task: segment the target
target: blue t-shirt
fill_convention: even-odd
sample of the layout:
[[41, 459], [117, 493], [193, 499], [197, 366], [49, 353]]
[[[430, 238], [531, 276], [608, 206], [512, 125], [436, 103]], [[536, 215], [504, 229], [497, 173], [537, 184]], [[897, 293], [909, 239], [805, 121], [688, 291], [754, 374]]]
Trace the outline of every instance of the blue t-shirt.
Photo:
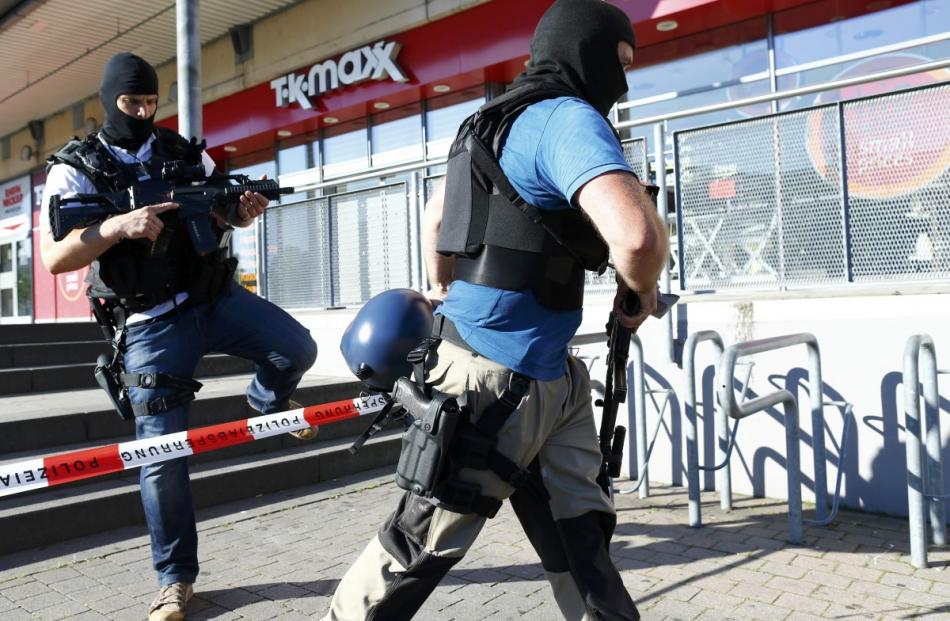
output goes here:
[[[502, 150], [500, 165], [519, 194], [529, 203], [543, 209], [569, 209], [571, 199], [585, 183], [606, 172], [619, 170], [632, 172], [609, 123], [589, 104], [577, 98], [562, 97], [542, 101], [528, 107], [514, 122]], [[544, 381], [556, 379], [564, 374], [567, 346], [581, 322], [582, 311], [553, 311], [541, 306], [532, 290], [510, 291], [454, 280], [439, 311], [455, 323], [461, 337], [476, 351], [488, 358], [529, 377]]]

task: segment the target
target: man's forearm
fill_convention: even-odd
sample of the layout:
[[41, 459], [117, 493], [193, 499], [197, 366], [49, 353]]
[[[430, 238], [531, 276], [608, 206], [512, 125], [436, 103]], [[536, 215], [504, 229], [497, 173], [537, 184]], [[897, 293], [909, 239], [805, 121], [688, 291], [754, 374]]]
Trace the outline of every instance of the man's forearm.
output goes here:
[[58, 242], [54, 242], [50, 233], [44, 231], [41, 247], [41, 258], [46, 268], [54, 275], [80, 269], [90, 264], [118, 241], [106, 220], [83, 229], [73, 230], [64, 238]]
[[434, 290], [445, 293], [452, 280], [452, 274], [454, 266], [454, 257], [443, 255], [437, 252], [438, 232], [438, 225], [441, 221], [435, 224], [434, 231], [431, 218], [426, 218], [422, 241], [423, 253], [430, 286]]
[[444, 180], [437, 185], [425, 207], [422, 225], [421, 245], [430, 286], [433, 290], [444, 295], [452, 281], [452, 276], [454, 265], [454, 257], [443, 255], [437, 252], [438, 241], [443, 215]]
[[668, 236], [660, 218], [656, 213], [645, 214], [644, 235], [641, 244], [613, 257], [615, 266], [622, 280], [632, 289], [636, 291], [648, 291], [654, 287], [668, 259], [669, 254], [668, 241]]

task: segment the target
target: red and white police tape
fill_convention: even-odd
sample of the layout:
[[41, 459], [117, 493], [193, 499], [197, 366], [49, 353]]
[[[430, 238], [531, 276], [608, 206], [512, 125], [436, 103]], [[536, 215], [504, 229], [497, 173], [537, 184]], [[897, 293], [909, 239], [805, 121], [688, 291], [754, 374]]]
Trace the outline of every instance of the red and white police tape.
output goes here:
[[245, 443], [289, 432], [377, 413], [383, 409], [388, 399], [382, 395], [370, 395], [218, 424], [170, 434], [22, 461], [0, 466], [0, 497], [89, 478]]

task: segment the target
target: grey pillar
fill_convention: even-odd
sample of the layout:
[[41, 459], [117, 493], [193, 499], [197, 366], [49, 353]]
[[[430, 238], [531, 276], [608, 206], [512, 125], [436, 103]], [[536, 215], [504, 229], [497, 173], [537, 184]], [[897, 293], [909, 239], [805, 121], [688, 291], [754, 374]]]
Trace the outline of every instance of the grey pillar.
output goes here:
[[[659, 218], [663, 224], [664, 234], [668, 234], [668, 217], [665, 148], [665, 129], [663, 123], [656, 123], [654, 127], [654, 145], [656, 184], [660, 189], [657, 198], [657, 207]], [[671, 309], [661, 320], [663, 324], [664, 341], [666, 346], [666, 358], [668, 362], [675, 362], [675, 349], [673, 339], [673, 310]], [[669, 256], [666, 256], [660, 278], [659, 293], [671, 293], [671, 277], [669, 263]]]
[[187, 139], [194, 137], [200, 141], [202, 137], [201, 64], [201, 48], [199, 18], [199, 0], [176, 0], [177, 31], [177, 69], [179, 133]]

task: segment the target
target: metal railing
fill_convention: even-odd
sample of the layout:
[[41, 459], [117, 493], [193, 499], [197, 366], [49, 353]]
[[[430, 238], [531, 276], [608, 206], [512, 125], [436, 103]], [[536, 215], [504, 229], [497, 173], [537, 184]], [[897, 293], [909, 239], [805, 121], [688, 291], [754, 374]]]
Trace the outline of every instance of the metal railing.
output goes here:
[[[909, 232], [903, 232], [884, 245], [885, 250], [876, 250], [874, 220], [855, 219], [853, 226], [856, 232], [854, 239], [847, 232], [838, 246], [830, 244], [826, 252], [829, 256], [836, 251], [843, 257], [843, 280], [852, 284], [845, 290], [828, 288], [823, 285], [824, 281], [811, 278], [818, 270], [806, 265], [790, 275], [800, 294], [815, 295], [848, 295], [852, 291], [873, 289], [878, 281], [900, 282], [903, 288], [918, 290], [936, 286], [935, 278], [940, 278], [946, 264], [950, 264], [950, 250], [941, 245], [950, 220], [940, 212], [939, 207], [945, 200], [936, 195], [944, 191], [930, 187], [924, 191], [927, 195], [922, 208], [925, 213], [917, 217], [918, 207], [913, 208], [915, 220], [905, 225]], [[950, 67], [950, 58], [889, 70], [867, 75], [766, 94], [723, 103], [690, 108], [685, 110], [632, 119], [615, 124], [620, 129], [654, 125], [655, 135], [653, 150], [654, 167], [658, 172], [668, 167], [664, 125], [670, 121], [767, 102], [776, 102], [784, 99], [942, 69]], [[774, 250], [775, 241], [769, 242], [767, 237], [782, 236], [782, 227], [789, 228], [780, 215], [762, 223], [767, 228], [736, 238], [730, 249], [723, 249], [724, 260], [746, 256], [750, 259], [739, 286], [747, 286], [763, 280], [762, 270], [778, 270], [778, 266], [784, 266], [783, 250]], [[683, 175], [677, 149], [673, 150], [673, 175], [676, 181], [677, 203], [675, 212], [677, 219], [678, 252], [671, 253], [677, 264], [680, 289], [690, 288], [707, 294], [724, 292], [728, 297], [730, 288], [712, 280], [697, 279], [693, 286], [686, 282], [688, 254], [682, 236], [686, 230], [681, 219], [684, 203], [680, 188]], [[929, 237], [923, 240], [923, 251], [926, 261], [914, 262], [895, 270], [884, 260], [897, 256], [909, 246], [913, 252], [915, 241], [920, 251], [920, 240], [911, 239], [911, 234], [926, 224], [933, 230], [925, 231]], [[834, 182], [846, 189], [849, 182], [845, 149], [839, 149], [839, 162], [828, 160], [829, 154], [824, 154], [826, 167], [831, 174], [840, 169], [839, 179]], [[843, 220], [839, 229], [851, 231], [850, 210], [847, 193], [841, 190], [837, 200], [843, 205], [837, 217]], [[718, 235], [713, 221], [710, 229], [701, 236], [688, 239], [701, 245]], [[814, 226], [791, 230], [789, 241], [794, 242]], [[786, 175], [788, 181], [803, 189], [811, 186], [797, 182], [798, 169]], [[830, 222], [836, 215], [824, 208], [819, 217]], [[854, 269], [852, 252], [868, 267]], [[757, 121], [766, 123], [777, 115], [765, 115], [742, 123]], [[831, 106], [837, 108], [838, 126], [842, 126], [842, 103]], [[870, 213], [876, 204], [859, 206], [861, 213]], [[889, 199], [882, 209], [894, 211], [893, 200]], [[678, 144], [679, 136], [696, 129], [677, 131], [674, 146]], [[812, 130], [823, 137], [827, 129], [823, 126]], [[763, 295], [769, 295], [773, 291], [766, 288], [757, 290]], [[932, 251], [926, 242], [938, 239]], [[812, 196], [808, 199], [824, 201], [825, 197]], [[882, 101], [889, 106], [889, 95], [884, 95]], [[789, 289], [783, 286], [780, 291], [787, 296]], [[938, 118], [931, 126], [942, 127]], [[728, 163], [719, 162], [712, 165], [723, 167]], [[793, 253], [801, 247], [792, 247], [789, 251]], [[778, 253], [773, 258], [763, 253]], [[933, 110], [943, 109], [938, 106], [929, 106]], [[631, 107], [620, 104], [621, 109]], [[760, 159], [769, 160], [764, 154]], [[701, 254], [704, 247], [697, 247]], [[935, 256], [931, 260], [927, 252]], [[939, 84], [931, 88], [940, 89]]]
[[[928, 509], [934, 545], [947, 545], [946, 520], [944, 503], [950, 496], [944, 493], [943, 471], [942, 467], [938, 375], [950, 373], [937, 368], [936, 353], [933, 340], [928, 334], [912, 335], [907, 341], [904, 352], [903, 371], [908, 509], [909, 534], [912, 564], [918, 568], [927, 568], [927, 530], [924, 509]], [[922, 429], [920, 411], [921, 382], [925, 404], [925, 421]], [[926, 443], [926, 455], [920, 448]]]
[[[614, 124], [618, 130], [632, 127], [664, 122], [714, 112], [745, 107], [760, 103], [770, 103], [774, 101], [832, 90], [942, 69], [950, 67], [950, 58], [941, 60], [893, 69], [867, 75], [844, 79], [754, 96], [722, 103], [706, 105], [675, 112], [664, 113], [648, 117], [642, 117]], [[617, 107], [622, 109], [633, 107], [621, 104]]]
[[943, 281], [950, 273], [950, 215], [944, 207], [950, 198], [950, 185], [942, 158], [950, 133], [939, 121], [939, 103], [950, 97], [950, 84], [944, 83], [749, 119], [675, 132], [674, 156], [677, 172], [680, 286], [703, 290], [828, 288], [886, 281]]
[[[638, 125], [654, 124], [715, 111], [742, 107], [757, 103], [779, 100], [797, 96], [924, 72], [950, 67], [950, 60], [942, 60], [880, 72], [875, 74], [840, 80], [723, 103], [626, 121], [615, 125], [621, 129]], [[371, 168], [359, 173], [331, 179], [323, 179], [317, 173], [313, 183], [304, 183], [298, 190], [303, 191], [317, 191], [378, 178], [391, 177], [395, 175], [420, 175], [425, 169], [444, 165], [446, 161], [443, 156], [416, 162]], [[646, 150], [642, 138], [624, 143], [627, 155], [643, 173], [642, 177], [647, 178]], [[267, 280], [267, 255], [277, 247], [278, 240], [268, 240], [261, 224], [261, 250], [258, 254], [258, 271], [263, 282]], [[659, 173], [667, 171], [664, 149], [654, 149], [653, 168]], [[595, 296], [606, 293], [607, 285], [601, 287], [602, 281], [592, 279], [590, 293]], [[415, 239], [413, 243], [415, 272], [424, 276], [420, 252], [416, 251]], [[311, 303], [299, 299], [298, 304], [304, 307], [319, 308], [325, 306], [316, 300]], [[410, 186], [409, 193], [412, 197], [424, 196], [424, 192]], [[682, 253], [672, 252], [671, 256], [680, 266], [683, 262]], [[663, 291], [669, 290], [669, 272], [663, 275]], [[654, 142], [659, 135], [660, 144], [666, 139], [663, 130], [654, 132]], [[664, 330], [671, 333], [669, 317], [664, 324]], [[680, 171], [676, 170], [674, 174], [678, 179]], [[661, 204], [661, 213], [666, 211]], [[671, 335], [667, 342], [672, 343]], [[316, 200], [311, 204], [320, 204]]]
[[824, 427], [820, 354], [817, 339], [808, 332], [736, 344], [726, 349], [722, 356], [717, 371], [716, 383], [720, 405], [731, 418], [740, 419], [778, 405], [783, 405], [786, 442], [786, 465], [789, 512], [789, 541], [794, 544], [802, 543], [803, 528], [799, 434], [799, 411], [797, 397], [785, 388], [741, 403], [736, 400], [734, 385], [735, 381], [735, 368], [740, 358], [803, 344], [808, 347], [808, 371], [809, 393], [812, 409], [812, 443], [814, 458], [814, 487], [816, 503], [816, 514], [819, 521], [825, 520], [828, 512], [825, 460]]

